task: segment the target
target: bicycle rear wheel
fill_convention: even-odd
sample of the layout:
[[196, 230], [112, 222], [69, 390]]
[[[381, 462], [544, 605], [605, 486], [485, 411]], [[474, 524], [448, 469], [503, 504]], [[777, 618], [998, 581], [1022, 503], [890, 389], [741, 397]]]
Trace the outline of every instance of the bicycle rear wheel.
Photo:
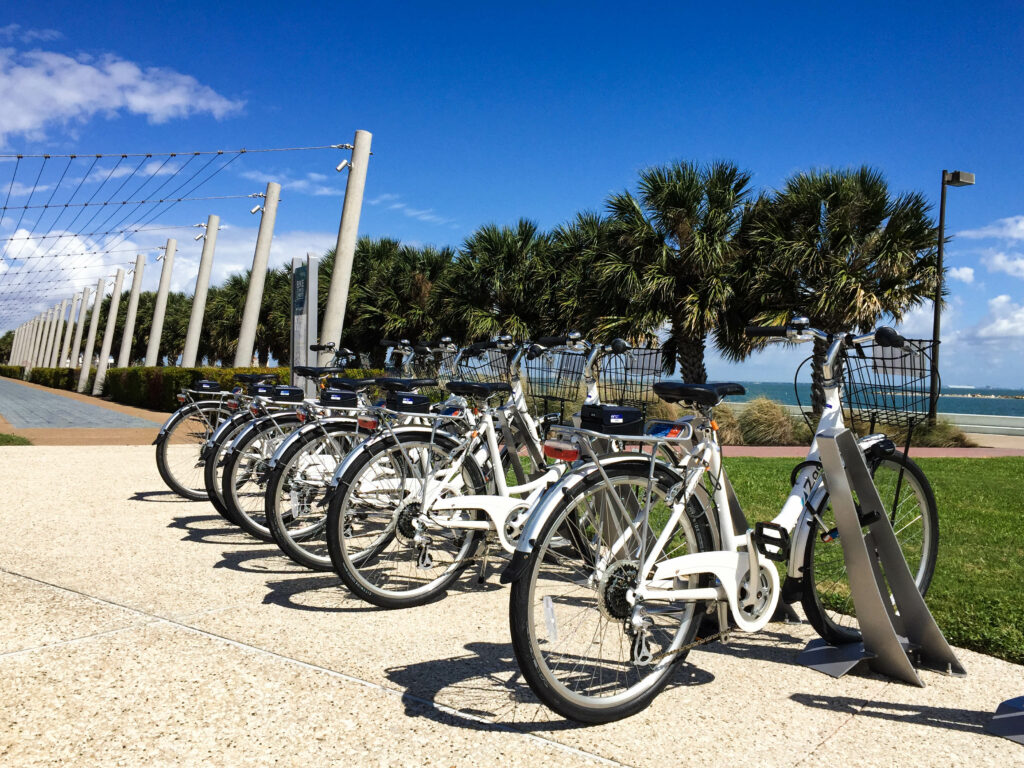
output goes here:
[[200, 456], [200, 450], [221, 420], [230, 417], [231, 412], [219, 403], [194, 403], [179, 410], [177, 419], [173, 421], [157, 444], [156, 461], [160, 476], [172, 491], [188, 500], [205, 500], [209, 498], [203, 479], [204, 466]]
[[[935, 499], [930, 484], [921, 469], [903, 453], [898, 452], [872, 465], [871, 470], [883, 504], [889, 511], [889, 518], [909, 568], [922, 595], [926, 594], [935, 570], [939, 539], [939, 530]], [[838, 536], [822, 542], [820, 530], [815, 530], [809, 538], [803, 565], [803, 588], [801, 602], [808, 620], [823, 639], [834, 645], [858, 642], [861, 636], [851, 595], [841, 543]], [[829, 504], [821, 517], [826, 527], [830, 531], [836, 527], [833, 509]], [[899, 485], [899, 499], [895, 498]]]
[[295, 562], [313, 570], [328, 571], [333, 568], [327, 548], [326, 530], [327, 510], [324, 502], [328, 487], [338, 466], [355, 444], [364, 438], [356, 432], [354, 423], [325, 426], [323, 430], [303, 435], [281, 455], [267, 482], [265, 497], [265, 516], [268, 529], [282, 551]]
[[[643, 460], [606, 466], [610, 489], [595, 471], [585, 482], [564, 497], [539, 534], [521, 577], [512, 586], [509, 615], [513, 648], [520, 667], [531, 688], [546, 705], [567, 718], [583, 723], [603, 723], [626, 717], [644, 709], [665, 686], [696, 635], [702, 619], [702, 604], [651, 601], [643, 614], [634, 611], [627, 595], [638, 586], [640, 559], [666, 527], [672, 510], [664, 499], [680, 479], [658, 464], [653, 487], [648, 492], [648, 461]], [[709, 549], [712, 541], [706, 511], [696, 498], [690, 499], [658, 561]], [[707, 575], [680, 582], [680, 587], [706, 585]], [[646, 530], [641, 517], [649, 500], [651, 507]], [[642, 628], [638, 631], [633, 619], [642, 615]], [[621, 543], [632, 522], [635, 530]]]

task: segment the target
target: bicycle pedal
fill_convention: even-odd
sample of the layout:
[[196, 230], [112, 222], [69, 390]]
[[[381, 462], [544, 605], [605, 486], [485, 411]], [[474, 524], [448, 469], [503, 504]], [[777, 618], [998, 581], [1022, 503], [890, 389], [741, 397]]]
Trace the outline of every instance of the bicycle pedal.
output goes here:
[[771, 522], [757, 522], [752, 538], [759, 553], [766, 558], [778, 562], [785, 562], [789, 559], [790, 539], [788, 531], [783, 527]]

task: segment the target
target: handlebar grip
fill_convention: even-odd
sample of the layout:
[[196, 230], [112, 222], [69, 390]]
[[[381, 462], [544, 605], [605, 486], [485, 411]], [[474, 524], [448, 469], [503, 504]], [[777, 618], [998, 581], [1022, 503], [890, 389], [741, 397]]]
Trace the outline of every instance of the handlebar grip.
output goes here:
[[329, 351], [335, 349], [335, 344], [331, 342], [320, 344], [311, 344], [308, 350], [317, 352], [324, 351]]
[[620, 338], [614, 338], [610, 344], [610, 348], [614, 354], [622, 354], [631, 350], [632, 346], [626, 341]]
[[531, 361], [544, 354], [545, 351], [545, 347], [538, 344], [533, 344], [529, 346], [526, 354], [526, 358]]
[[568, 340], [568, 335], [562, 335], [560, 336], [547, 336], [536, 339], [536, 344], [546, 347], [564, 346]]
[[787, 335], [787, 326], [747, 326], [744, 333], [749, 337], [780, 337], [785, 338]]
[[434, 353], [430, 346], [421, 343], [413, 346], [413, 349], [415, 353], [423, 355], [428, 355]]
[[906, 342], [905, 338], [892, 328], [887, 326], [884, 326], [877, 329], [875, 335], [875, 341], [880, 346], [899, 348], [903, 348]]

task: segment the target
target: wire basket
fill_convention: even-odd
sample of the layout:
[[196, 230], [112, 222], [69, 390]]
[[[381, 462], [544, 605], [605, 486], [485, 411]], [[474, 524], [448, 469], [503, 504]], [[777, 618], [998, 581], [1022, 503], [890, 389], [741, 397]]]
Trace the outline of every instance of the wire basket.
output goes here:
[[448, 380], [441, 375], [444, 369], [443, 360], [443, 355], [439, 353], [426, 354], [414, 351], [407, 359], [402, 359], [400, 355], [395, 354], [392, 359], [392, 365], [385, 367], [385, 373], [386, 377], [404, 378], [437, 379], [437, 385], [417, 388], [420, 393], [428, 396], [433, 401], [442, 401], [447, 394], [443, 384]]
[[533, 359], [523, 359], [523, 369], [527, 385], [527, 393], [533, 397], [548, 400], [570, 401], [579, 399], [581, 385], [586, 357], [586, 353], [572, 350], [548, 350]]
[[869, 431], [879, 424], [909, 429], [927, 418], [930, 402], [930, 376], [933, 344], [931, 340], [908, 340], [903, 349], [872, 344], [864, 344], [844, 350], [842, 376], [844, 380], [843, 399], [847, 417], [851, 425], [858, 421], [869, 423]]
[[474, 354], [465, 349], [458, 357], [457, 364], [453, 361], [453, 369], [449, 380], [485, 383], [510, 382], [509, 354], [515, 354], [497, 349], [485, 349]]
[[621, 354], [609, 354], [602, 359], [598, 385], [598, 393], [602, 402], [644, 408], [658, 399], [652, 392], [652, 385], [663, 377], [663, 350], [658, 349], [634, 349]]

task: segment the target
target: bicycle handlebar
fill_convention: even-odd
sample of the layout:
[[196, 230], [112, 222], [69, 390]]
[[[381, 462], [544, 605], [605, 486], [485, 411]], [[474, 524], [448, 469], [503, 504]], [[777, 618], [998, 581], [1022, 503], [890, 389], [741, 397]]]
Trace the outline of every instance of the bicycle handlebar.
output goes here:
[[614, 338], [609, 346], [610, 350], [615, 354], [622, 354], [631, 350], [632, 346], [622, 338]]
[[321, 344], [313, 344], [309, 346], [309, 350], [316, 352], [326, 351], [330, 351], [334, 350], [335, 346], [334, 342], [329, 342]]
[[747, 326], [744, 333], [749, 337], [778, 337], [785, 338], [788, 334], [788, 328], [785, 326]]

